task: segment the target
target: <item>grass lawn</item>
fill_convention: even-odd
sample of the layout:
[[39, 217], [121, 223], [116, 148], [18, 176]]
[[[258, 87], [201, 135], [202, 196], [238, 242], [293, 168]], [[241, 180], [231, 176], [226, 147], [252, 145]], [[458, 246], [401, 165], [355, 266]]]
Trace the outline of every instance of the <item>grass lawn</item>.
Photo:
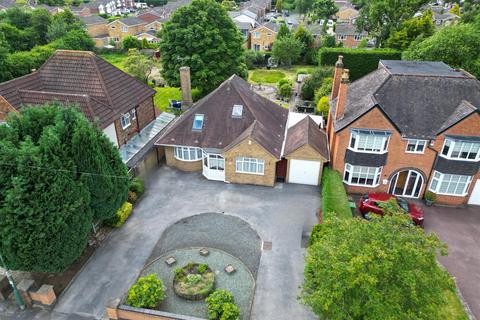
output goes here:
[[343, 219], [348, 218], [352, 218], [352, 212], [349, 206], [347, 194], [340, 175], [338, 172], [327, 167], [325, 167], [322, 176], [322, 210], [324, 218], [325, 219], [329, 217], [334, 213], [336, 213], [336, 216]]
[[155, 94], [154, 99], [154, 103], [156, 107], [163, 111], [168, 111], [166, 110], [169, 104], [169, 100], [181, 100], [181, 92], [180, 88], [172, 87], [156, 87], [155, 89], [157, 93]]
[[467, 320], [469, 319], [462, 304], [455, 291], [449, 290], [445, 290], [445, 297], [447, 301], [446, 305], [442, 306], [442, 311], [443, 319], [448, 320]]
[[102, 58], [110, 63], [123, 71], [125, 71], [125, 69], [124, 64], [127, 57], [127, 55], [122, 53], [103, 53], [105, 54], [100, 54], [101, 59]]
[[274, 69], [269, 70], [265, 69], [261, 69], [249, 70], [249, 81], [255, 83], [268, 83], [272, 84], [276, 83], [280, 80], [285, 78], [293, 82], [296, 80], [297, 72], [301, 70], [311, 73], [316, 67], [311, 65], [294, 65], [290, 67], [282, 67]]

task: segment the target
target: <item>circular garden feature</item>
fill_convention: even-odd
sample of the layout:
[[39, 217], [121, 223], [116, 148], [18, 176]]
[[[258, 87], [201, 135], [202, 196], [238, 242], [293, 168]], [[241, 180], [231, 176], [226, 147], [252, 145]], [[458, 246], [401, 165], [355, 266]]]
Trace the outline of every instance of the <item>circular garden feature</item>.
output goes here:
[[215, 284], [215, 275], [214, 273], [207, 264], [199, 264], [194, 262], [190, 262], [182, 268], [175, 269], [175, 275], [173, 281], [173, 288], [176, 295], [185, 299], [192, 300], [203, 300], [214, 290]]

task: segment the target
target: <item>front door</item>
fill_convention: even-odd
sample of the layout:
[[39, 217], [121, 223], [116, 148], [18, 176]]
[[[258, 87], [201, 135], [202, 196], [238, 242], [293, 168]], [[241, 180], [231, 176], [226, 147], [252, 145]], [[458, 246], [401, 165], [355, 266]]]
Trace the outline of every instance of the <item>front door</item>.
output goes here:
[[395, 174], [390, 183], [389, 193], [392, 194], [404, 197], [418, 198], [423, 184], [423, 178], [419, 172], [412, 170], [405, 170]]
[[283, 159], [276, 163], [276, 177], [277, 181], [281, 182], [285, 182], [287, 171], [287, 159], [284, 159], [283, 157]]
[[225, 181], [225, 161], [223, 157], [219, 154], [214, 154], [203, 152], [203, 174], [207, 179], [212, 180]]

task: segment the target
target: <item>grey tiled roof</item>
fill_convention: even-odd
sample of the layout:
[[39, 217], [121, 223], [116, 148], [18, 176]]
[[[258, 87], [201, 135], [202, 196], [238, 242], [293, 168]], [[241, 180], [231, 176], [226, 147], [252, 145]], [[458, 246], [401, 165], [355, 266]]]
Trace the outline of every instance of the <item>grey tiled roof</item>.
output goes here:
[[133, 26], [137, 25], [146, 24], [146, 22], [145, 21], [140, 19], [136, 17], [127, 17], [116, 20], [128, 26]]
[[[377, 70], [350, 84], [347, 95], [347, 99], [344, 116], [333, 123], [336, 131], [341, 130], [373, 108], [378, 107], [390, 120], [404, 136], [417, 138], [432, 139], [442, 131], [474, 112], [479, 112], [480, 100], [480, 82], [472, 76], [462, 71], [455, 70], [441, 62], [387, 61], [381, 60]], [[334, 111], [336, 99], [332, 103]]]
[[90, 16], [84, 16], [86, 17], [81, 16], [80, 19], [82, 21], [87, 25], [101, 24], [103, 23], [107, 24], [108, 22], [107, 20], [97, 15], [92, 15]]
[[354, 25], [350, 23], [337, 23], [335, 28], [335, 32], [336, 34], [353, 35], [360, 34], [365, 35], [368, 33], [365, 31], [358, 32], [355, 25]]

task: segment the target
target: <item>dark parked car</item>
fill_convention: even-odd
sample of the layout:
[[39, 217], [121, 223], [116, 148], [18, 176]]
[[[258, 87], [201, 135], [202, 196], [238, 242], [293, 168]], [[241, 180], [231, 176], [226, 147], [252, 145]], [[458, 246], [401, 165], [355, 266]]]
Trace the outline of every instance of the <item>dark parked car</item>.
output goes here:
[[419, 207], [412, 203], [408, 202], [404, 199], [391, 194], [385, 193], [368, 193], [361, 197], [359, 204], [359, 209], [361, 213], [364, 218], [369, 219], [369, 214], [372, 213], [384, 216], [384, 211], [380, 208], [379, 203], [388, 201], [392, 198], [396, 199], [396, 200], [399, 205], [405, 212], [409, 214], [413, 221], [417, 225], [423, 225], [424, 217], [423, 211]]

